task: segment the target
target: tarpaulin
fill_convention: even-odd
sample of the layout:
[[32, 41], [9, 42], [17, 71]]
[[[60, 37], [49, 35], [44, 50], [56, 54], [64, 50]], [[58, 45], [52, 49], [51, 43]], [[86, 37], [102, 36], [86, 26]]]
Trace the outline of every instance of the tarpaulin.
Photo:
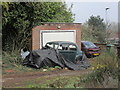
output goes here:
[[58, 52], [60, 51], [53, 49], [43, 49], [41, 50], [34, 50], [30, 52], [30, 53], [26, 58], [23, 63], [24, 65], [28, 65], [32, 66], [31, 65], [36, 67], [37, 68], [41, 68], [45, 66], [52, 67], [59, 66], [63, 68], [66, 67], [69, 69], [74, 70], [78, 70], [82, 69], [87, 68], [90, 66], [88, 60], [85, 55], [81, 56], [83, 57], [79, 59], [81, 59], [80, 61], [78, 58], [77, 63], [73, 63], [73, 62], [65, 58], [64, 57], [61, 53]]

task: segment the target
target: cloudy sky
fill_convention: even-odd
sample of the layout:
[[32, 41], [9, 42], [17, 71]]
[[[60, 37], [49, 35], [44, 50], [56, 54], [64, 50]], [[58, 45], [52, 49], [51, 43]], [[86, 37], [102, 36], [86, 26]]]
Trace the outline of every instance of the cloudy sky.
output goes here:
[[101, 1], [98, 0], [97, 2], [95, 1], [93, 1], [89, 0], [89, 2], [85, 0], [84, 2], [80, 0], [79, 1], [77, 0], [71, 1], [73, 0], [65, 0], [68, 7], [70, 7], [71, 4], [73, 4], [72, 12], [75, 14], [75, 23], [85, 23], [89, 18], [89, 17], [93, 15], [93, 16], [97, 16], [98, 15], [106, 21], [106, 7], [110, 8], [107, 10], [107, 21], [110, 22], [118, 22], [118, 0], [113, 0], [105, 1], [107, 0]]

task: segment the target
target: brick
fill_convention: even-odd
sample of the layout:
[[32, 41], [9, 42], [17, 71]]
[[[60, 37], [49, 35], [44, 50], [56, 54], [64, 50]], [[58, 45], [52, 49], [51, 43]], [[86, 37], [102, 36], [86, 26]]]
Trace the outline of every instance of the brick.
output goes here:
[[[40, 32], [41, 30], [76, 30], [76, 42], [78, 45], [80, 49], [81, 47], [81, 23], [42, 23], [45, 25], [40, 25], [33, 28], [32, 31], [32, 50], [36, 50], [40, 48]], [[59, 29], [58, 26], [61, 26], [61, 28]]]

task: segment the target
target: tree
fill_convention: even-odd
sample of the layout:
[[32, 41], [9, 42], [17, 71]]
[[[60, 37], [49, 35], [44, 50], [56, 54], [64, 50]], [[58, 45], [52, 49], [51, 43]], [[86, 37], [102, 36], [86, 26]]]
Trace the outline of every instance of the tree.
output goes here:
[[88, 27], [87, 23], [84, 23], [82, 26], [82, 40], [85, 41], [97, 42], [97, 41], [92, 34], [93, 34], [92, 29]]
[[109, 34], [109, 38], [118, 38], [118, 23], [116, 22], [111, 22], [110, 25], [109, 29], [108, 27], [109, 32], [110, 36]]
[[90, 17], [87, 22], [88, 26], [88, 28], [92, 29], [91, 32], [93, 33], [91, 33], [96, 40], [100, 42], [105, 42], [106, 34], [106, 26], [104, 22], [103, 23], [104, 19], [103, 19], [99, 16], [90, 16]]
[[73, 22], [74, 20], [73, 15], [70, 10], [68, 10], [65, 3], [59, 2], [16, 2], [12, 3], [10, 2], [2, 5], [3, 6], [2, 9], [2, 31], [3, 35], [2, 40], [3, 50], [5, 50], [14, 51], [15, 49], [19, 50], [26, 45], [29, 46], [30, 46], [31, 42], [31, 30], [34, 26], [42, 24], [40, 23], [43, 22]]

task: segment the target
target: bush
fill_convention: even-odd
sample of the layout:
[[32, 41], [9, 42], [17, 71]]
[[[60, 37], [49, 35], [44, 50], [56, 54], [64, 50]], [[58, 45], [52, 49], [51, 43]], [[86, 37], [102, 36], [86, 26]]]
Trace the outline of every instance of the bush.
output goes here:
[[91, 87], [93, 88], [98, 87], [103, 87], [101, 88], [108, 87], [106, 88], [113, 87], [111, 88], [116, 87], [118, 87], [118, 60], [116, 54], [117, 53], [113, 53], [112, 55], [106, 52], [104, 53], [103, 53], [98, 57], [95, 58], [95, 59], [97, 63], [93, 65], [92, 64], [91, 70], [92, 68], [92, 73], [90, 73], [90, 74], [80, 78], [80, 82], [79, 81], [78, 85], [81, 83], [84, 83], [85, 88], [87, 85], [87, 89], [88, 87], [92, 88]]
[[2, 56], [3, 62], [3, 67], [5, 65], [6, 66], [7, 64], [7, 67], [11, 66], [15, 66], [16, 67], [21, 64], [22, 64], [23, 60], [21, 57], [19, 52], [13, 51], [15, 52], [3, 52]]

